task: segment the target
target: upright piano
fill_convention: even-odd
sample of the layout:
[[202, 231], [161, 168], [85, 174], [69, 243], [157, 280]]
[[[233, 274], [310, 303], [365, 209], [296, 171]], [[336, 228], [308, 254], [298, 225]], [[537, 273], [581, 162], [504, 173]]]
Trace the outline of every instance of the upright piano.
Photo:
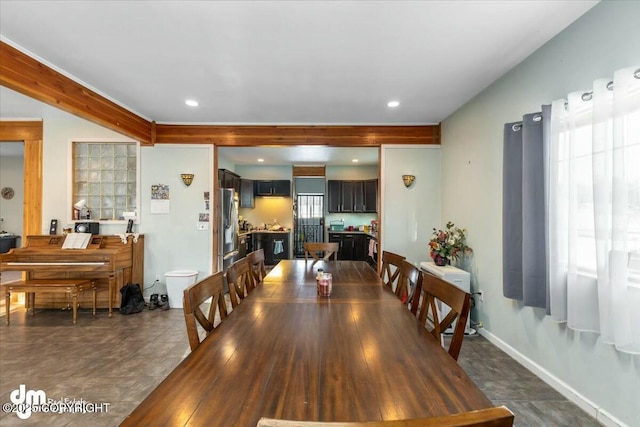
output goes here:
[[[116, 292], [126, 283], [139, 283], [143, 288], [144, 235], [127, 235], [115, 236], [100, 235], [92, 236], [89, 246], [85, 249], [62, 249], [66, 236], [62, 235], [33, 235], [27, 237], [22, 248], [15, 248], [6, 253], [0, 255], [0, 274], [4, 271], [24, 271], [28, 279], [77, 279], [81, 278], [94, 279], [100, 284], [109, 285], [99, 287], [97, 306], [101, 308], [109, 307], [109, 315], [114, 305], [119, 306], [120, 293]], [[37, 300], [37, 306], [47, 308], [64, 308], [70, 303], [64, 297], [57, 294], [51, 294]], [[90, 304], [88, 296], [86, 300], [80, 299], [80, 304]]]

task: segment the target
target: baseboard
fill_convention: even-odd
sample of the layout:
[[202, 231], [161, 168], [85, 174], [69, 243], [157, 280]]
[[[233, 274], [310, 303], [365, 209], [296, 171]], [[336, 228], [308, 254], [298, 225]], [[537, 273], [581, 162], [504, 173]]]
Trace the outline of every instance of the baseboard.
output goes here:
[[481, 328], [477, 331], [488, 340], [529, 370], [546, 383], [604, 425], [608, 427], [629, 427], [617, 419], [595, 403], [591, 401], [581, 394], [576, 390], [536, 363], [484, 328]]

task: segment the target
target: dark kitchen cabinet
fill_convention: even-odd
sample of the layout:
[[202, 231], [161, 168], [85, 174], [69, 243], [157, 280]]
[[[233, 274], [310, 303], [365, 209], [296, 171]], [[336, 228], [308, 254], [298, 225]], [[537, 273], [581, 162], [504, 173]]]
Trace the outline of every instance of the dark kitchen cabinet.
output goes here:
[[233, 172], [226, 169], [218, 169], [218, 184], [219, 188], [233, 188], [238, 194], [240, 191], [240, 176]]
[[354, 212], [354, 181], [347, 181], [329, 180], [327, 183], [327, 190], [328, 198], [327, 208], [329, 213], [347, 213]]
[[364, 180], [352, 181], [330, 180], [327, 183], [327, 209], [329, 213], [377, 213], [377, 180]]
[[354, 250], [353, 254], [354, 260], [362, 261], [366, 261], [368, 253], [367, 238], [366, 234], [354, 234]]
[[262, 233], [258, 232], [253, 232], [253, 250], [263, 249], [265, 254], [265, 265], [276, 265], [280, 260], [289, 259], [290, 233], [286, 232], [280, 233], [266, 232]]
[[272, 196], [291, 197], [291, 181], [287, 180], [256, 180], [254, 182], [255, 196]]
[[241, 208], [254, 208], [254, 181], [246, 179], [240, 179], [240, 199], [239, 203]]
[[340, 208], [341, 200], [342, 200], [341, 193], [341, 181], [329, 180], [327, 183], [327, 211], [330, 213], [336, 213], [341, 212]]
[[367, 260], [368, 249], [367, 244], [367, 236], [362, 233], [329, 233], [329, 241], [339, 243], [338, 260]]
[[364, 211], [366, 213], [376, 213], [377, 211], [378, 182], [378, 179], [368, 180], [363, 181]]

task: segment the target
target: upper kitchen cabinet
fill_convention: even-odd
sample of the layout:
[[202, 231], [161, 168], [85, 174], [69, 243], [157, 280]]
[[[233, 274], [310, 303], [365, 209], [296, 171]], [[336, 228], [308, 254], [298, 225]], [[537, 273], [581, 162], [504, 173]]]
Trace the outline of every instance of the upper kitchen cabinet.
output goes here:
[[240, 195], [239, 208], [254, 208], [254, 180], [242, 179], [240, 181]]
[[372, 180], [367, 180], [363, 181], [364, 210], [365, 213], [376, 213], [377, 211], [378, 179], [374, 179]]
[[291, 181], [287, 180], [256, 180], [254, 182], [255, 196], [272, 196], [291, 197]]
[[240, 176], [233, 172], [226, 169], [218, 169], [218, 180], [219, 188], [233, 188], [236, 192], [240, 193]]
[[342, 181], [334, 180], [328, 180], [328, 202], [327, 204], [329, 213], [376, 213], [377, 209], [377, 180]]

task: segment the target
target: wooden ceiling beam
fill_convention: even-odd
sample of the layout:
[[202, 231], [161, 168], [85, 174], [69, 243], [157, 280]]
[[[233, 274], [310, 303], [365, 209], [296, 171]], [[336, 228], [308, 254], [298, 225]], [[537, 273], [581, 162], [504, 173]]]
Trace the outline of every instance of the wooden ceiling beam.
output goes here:
[[300, 145], [351, 146], [366, 146], [375, 147], [384, 144], [440, 144], [440, 125], [408, 126], [359, 126], [355, 125], [325, 126], [287, 126], [283, 125], [265, 126], [233, 126], [156, 124], [156, 143], [203, 143], [229, 147], [238, 146], [295, 146]]
[[25, 95], [80, 117], [137, 140], [144, 144], [152, 144], [151, 133], [151, 122], [133, 113], [34, 59], [4, 42], [0, 40], [0, 84]]
[[440, 144], [440, 125], [408, 126], [371, 126], [345, 125], [327, 126], [299, 125], [295, 126], [281, 125], [247, 126], [155, 124], [133, 113], [43, 64], [4, 42], [0, 41], [0, 84], [25, 95], [140, 141], [144, 145], [153, 145], [157, 143], [198, 143], [229, 147], [238, 146], [284, 146], [317, 145], [344, 147], [375, 147], [385, 144]]

